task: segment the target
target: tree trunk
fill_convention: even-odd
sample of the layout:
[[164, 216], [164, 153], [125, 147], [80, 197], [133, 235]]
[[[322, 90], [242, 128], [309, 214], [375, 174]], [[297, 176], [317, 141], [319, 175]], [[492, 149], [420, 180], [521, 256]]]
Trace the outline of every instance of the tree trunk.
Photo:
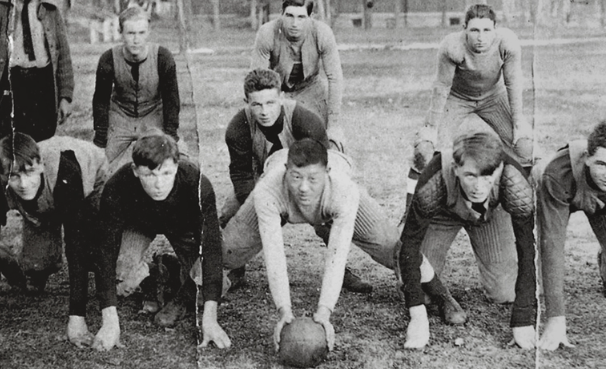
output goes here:
[[395, 20], [394, 25], [395, 29], [400, 28], [400, 17], [402, 5], [402, 0], [394, 0], [394, 16]]
[[185, 14], [183, 0], [176, 0], [177, 10], [178, 21], [179, 41], [179, 53], [181, 54], [186, 52], [189, 44], [187, 36], [187, 32], [185, 18]]
[[259, 26], [256, 12], [257, 8], [257, 0], [251, 0], [250, 5], [250, 17], [251, 29], [256, 30], [257, 30]]
[[374, 0], [360, 0], [362, 1], [363, 13], [363, 21], [364, 29], [368, 30], [372, 28], [372, 6], [374, 6]]
[[447, 0], [442, 0], [442, 20], [441, 18], [442, 27], [448, 27], [448, 19], [447, 14], [448, 4]]
[[[219, 0], [211, 0], [211, 2], [213, 6], [213, 22], [214, 30], [218, 31], [219, 30], [221, 29], [220, 18], [220, 5]], [[186, 0], [184, 1], [189, 1], [191, 5], [191, 0]]]
[[326, 23], [332, 26], [332, 11], [331, 4], [330, 0], [324, 0], [325, 4], [325, 17]]
[[601, 23], [602, 27], [606, 27], [606, 0], [597, 0], [600, 1], [601, 13]]
[[316, 3], [317, 7], [317, 11], [318, 19], [324, 21], [326, 20], [326, 13], [323, 0], [317, 0]]

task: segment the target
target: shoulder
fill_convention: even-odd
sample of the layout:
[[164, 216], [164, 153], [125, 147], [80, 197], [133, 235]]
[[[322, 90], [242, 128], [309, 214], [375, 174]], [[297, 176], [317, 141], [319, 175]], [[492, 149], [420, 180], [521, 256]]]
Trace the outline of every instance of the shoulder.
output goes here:
[[500, 183], [503, 205], [504, 209], [513, 216], [523, 217], [531, 215], [534, 210], [534, 197], [532, 187], [523, 171], [518, 166], [511, 163], [505, 163]]
[[521, 50], [520, 42], [516, 34], [511, 30], [507, 28], [497, 28], [496, 31], [497, 37], [499, 41], [499, 47], [502, 52], [517, 52]]
[[111, 48], [103, 52], [99, 59], [100, 63], [112, 63], [113, 65], [113, 48]]
[[546, 165], [542, 173], [542, 178], [549, 178], [557, 182], [563, 183], [567, 182], [567, 179], [571, 179], [573, 177], [572, 170], [572, 162], [570, 152], [570, 146], [566, 145], [558, 150], [555, 154], [549, 161]]
[[246, 114], [244, 109], [242, 109], [236, 113], [229, 123], [227, 127], [225, 136], [227, 141], [234, 139], [241, 136], [243, 132], [248, 132], [248, 127]]
[[257, 36], [256, 34], [257, 39], [264, 40], [268, 41], [273, 39], [276, 29], [280, 27], [281, 23], [279, 19], [275, 19], [262, 25], [257, 32]]
[[466, 48], [465, 41], [465, 36], [463, 30], [458, 32], [448, 34], [442, 41], [439, 48], [439, 54], [445, 56], [454, 61], [458, 63], [463, 61], [464, 57]]
[[301, 104], [297, 102], [295, 102], [292, 115], [293, 121], [299, 121], [303, 123], [307, 123], [309, 121], [317, 121], [322, 122], [319, 116]]
[[159, 61], [163, 61], [167, 63], [173, 64], [175, 63], [173, 55], [166, 47], [159, 45], [157, 55], [158, 53], [158, 59]]
[[59, 6], [57, 0], [41, 0], [40, 3], [42, 5], [47, 9], [50, 10], [57, 10]]
[[443, 207], [446, 201], [448, 194], [446, 183], [443, 174], [441, 154], [437, 154], [430, 162], [420, 176], [413, 200], [417, 205], [419, 211], [423, 214], [428, 215], [433, 214]]

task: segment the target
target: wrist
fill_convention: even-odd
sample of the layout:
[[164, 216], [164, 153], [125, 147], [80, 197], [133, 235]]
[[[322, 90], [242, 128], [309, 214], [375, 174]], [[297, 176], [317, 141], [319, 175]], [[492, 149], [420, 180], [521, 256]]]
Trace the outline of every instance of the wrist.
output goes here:
[[85, 317], [81, 316], [74, 315], [70, 315], [69, 318], [69, 324], [86, 324], [85, 319]]
[[215, 301], [209, 300], [204, 303], [203, 320], [203, 322], [216, 321], [217, 321], [217, 309], [218, 303]]
[[409, 313], [412, 321], [413, 320], [417, 320], [422, 319], [426, 320], [428, 319], [427, 315], [427, 311], [425, 305], [422, 304], [420, 305], [413, 306], [409, 308]]
[[324, 318], [328, 321], [332, 313], [332, 310], [328, 307], [325, 305], [318, 305], [317, 311], [316, 312], [316, 316], [319, 317]]
[[102, 323], [104, 324], [108, 323], [109, 324], [116, 324], [120, 321], [119, 320], [116, 307], [114, 306], [109, 306], [111, 307], [107, 307], [102, 310]]
[[292, 310], [290, 305], [286, 305], [278, 308], [278, 311], [281, 317], [287, 316], [288, 315], [292, 315]]

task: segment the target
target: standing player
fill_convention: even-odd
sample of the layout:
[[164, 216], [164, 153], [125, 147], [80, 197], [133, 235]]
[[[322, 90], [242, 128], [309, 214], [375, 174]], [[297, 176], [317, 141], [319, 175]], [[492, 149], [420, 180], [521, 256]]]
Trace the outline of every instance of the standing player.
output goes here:
[[178, 141], [177, 131], [179, 126], [180, 103], [175, 61], [169, 50], [161, 46], [148, 42], [149, 30], [149, 15], [139, 6], [125, 9], [119, 16], [119, 25], [123, 43], [108, 50], [101, 56], [97, 67], [95, 91], [93, 96], [94, 144], [105, 149], [110, 165], [110, 173], [114, 173], [119, 168], [130, 160], [132, 148], [135, 141], [149, 129], [158, 128]]
[[[228, 197], [223, 208], [220, 219], [223, 227], [233, 217], [252, 191], [263, 170], [266, 159], [275, 152], [288, 147], [295, 141], [305, 138], [311, 138], [319, 141], [328, 146], [326, 131], [320, 118], [296, 101], [284, 98], [284, 93], [280, 91], [280, 77], [277, 72], [267, 69], [255, 69], [248, 74], [244, 81], [244, 89], [247, 106], [236, 114], [228, 126], [225, 137], [230, 156], [229, 170], [235, 194]], [[347, 268], [343, 287], [354, 292], [371, 293], [372, 286], [360, 280]], [[234, 288], [245, 283], [245, 266], [231, 271], [229, 277]]]
[[[216, 210], [215, 195], [210, 181], [200, 173], [195, 165], [185, 160], [180, 160], [177, 144], [172, 137], [162, 133], [153, 132], [138, 139], [133, 148], [132, 163], [124, 165], [107, 181], [102, 195], [100, 213], [104, 227], [101, 249], [101, 256], [106, 267], [100, 271], [100, 293], [114, 306], [116, 302], [116, 294], [127, 296], [132, 293], [149, 273], [148, 264], [143, 261], [143, 255], [157, 234], [164, 234], [172, 246], [181, 265], [181, 287], [174, 298], [157, 313], [154, 320], [157, 325], [171, 328], [185, 315], [188, 305], [193, 308], [196, 300], [196, 286], [190, 275], [191, 268], [199, 258], [201, 246], [204, 311], [203, 316], [203, 346], [212, 341], [220, 348], [230, 347], [230, 340], [217, 321], [217, 308], [222, 289], [222, 270], [221, 237]], [[116, 286], [116, 275], [119, 282]]]
[[414, 144], [414, 158], [408, 177], [407, 208], [411, 201], [420, 173], [439, 147], [450, 142], [462, 122], [471, 114], [476, 114], [497, 133], [503, 142], [506, 152], [520, 161], [524, 167], [531, 166], [532, 148], [532, 127], [524, 120], [522, 99], [523, 85], [521, 59], [521, 48], [518, 38], [511, 30], [504, 28], [496, 28], [496, 16], [492, 8], [487, 5], [477, 4], [470, 7], [465, 15], [464, 30], [447, 35], [439, 47], [437, 59], [437, 75], [433, 87], [430, 107], [425, 119], [425, 125], [419, 132]]
[[[348, 158], [335, 151], [327, 151], [323, 143], [307, 138], [291, 144], [289, 149], [278, 152], [268, 159], [264, 175], [238, 212], [227, 225], [223, 233], [224, 246], [223, 253], [226, 268], [239, 268], [259, 252], [263, 251], [271, 293], [280, 317], [274, 332], [274, 342], [278, 348], [282, 327], [293, 320], [282, 227], [285, 223], [300, 224], [310, 224], [327, 245], [321, 291], [318, 306], [313, 318], [325, 328], [329, 349], [334, 345], [334, 331], [330, 318], [339, 296], [345, 271], [345, 265], [352, 241], [379, 263], [395, 271], [398, 250], [398, 227], [390, 225], [379, 205], [364, 191], [359, 188], [349, 177], [351, 166]], [[430, 265], [426, 262], [417, 266], [422, 274], [422, 281], [440, 285]]]
[[[57, 123], [62, 124], [71, 113], [72, 109], [71, 105], [74, 88], [74, 78], [71, 57], [64, 20], [54, 1], [48, 0], [26, 0], [22, 1], [0, 1], [0, 136], [5, 136], [13, 130], [27, 134], [37, 141], [48, 139], [55, 134]], [[11, 127], [10, 115], [12, 102], [13, 120]]]
[[102, 150], [90, 143], [73, 138], [56, 136], [37, 143], [27, 135], [17, 132], [0, 140], [0, 179], [6, 190], [3, 197], [2, 214], [5, 223], [7, 208], [19, 210], [23, 218], [23, 246], [21, 254], [16, 258], [6, 247], [0, 247], [0, 270], [11, 285], [24, 288], [28, 281], [40, 290], [44, 289], [49, 274], [57, 271], [61, 265], [63, 240], [68, 264], [70, 287], [69, 318], [67, 329], [68, 340], [78, 346], [91, 345], [98, 349], [109, 349], [118, 343], [120, 332], [116, 308], [105, 299], [100, 301], [103, 319], [102, 327], [96, 337], [89, 333], [85, 320], [88, 285], [88, 271], [99, 267], [96, 251], [97, 210], [101, 191], [107, 171], [107, 161]]
[[564, 281], [565, 259], [564, 251], [566, 236], [566, 230], [570, 215], [578, 210], [584, 212], [600, 244], [601, 248], [598, 258], [600, 273], [606, 291], [606, 212], [605, 208], [606, 198], [606, 122], [602, 122], [595, 127], [587, 140], [572, 141], [565, 147], [559, 150], [556, 155], [547, 165], [542, 175], [537, 193], [538, 201], [538, 219], [541, 254], [543, 286], [546, 306], [547, 323], [538, 346], [548, 350], [556, 350], [561, 344], [571, 347], [566, 335]]
[[[446, 255], [457, 233], [463, 228], [467, 231], [479, 268], [481, 280], [488, 298], [497, 303], [514, 302], [510, 324], [515, 342], [521, 347], [527, 349], [533, 348], [535, 343], [533, 322], [536, 312], [535, 248], [533, 231], [534, 223], [534, 206], [532, 189], [520, 164], [505, 154], [501, 141], [492, 133], [480, 132], [461, 135], [454, 142], [453, 151], [436, 155], [423, 171], [408, 214], [401, 237], [402, 247], [400, 255], [400, 263], [403, 282], [402, 290], [411, 316], [405, 347], [416, 348], [424, 347], [429, 339], [429, 328], [423, 296], [424, 288], [419, 270], [422, 261], [425, 256], [439, 276], [444, 266]], [[454, 311], [450, 323], [463, 323], [466, 318], [464, 311]], [[510, 237], [512, 226], [502, 220], [508, 216], [505, 212], [511, 214], [515, 244]]]
[[[343, 74], [335, 37], [329, 26], [322, 22], [310, 18], [314, 4], [313, 0], [282, 0], [282, 17], [261, 26], [257, 34], [252, 54], [251, 69], [260, 68], [269, 68], [279, 73], [281, 78], [281, 89], [291, 98], [296, 100], [320, 116], [323, 120], [332, 144], [342, 151], [344, 137], [339, 122], [342, 98]], [[323, 78], [320, 65], [328, 81]]]

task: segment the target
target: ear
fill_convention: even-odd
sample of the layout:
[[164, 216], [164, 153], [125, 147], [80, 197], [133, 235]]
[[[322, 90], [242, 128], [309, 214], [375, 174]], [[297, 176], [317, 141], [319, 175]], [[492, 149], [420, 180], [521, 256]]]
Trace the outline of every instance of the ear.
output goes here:
[[131, 165], [131, 168], [135, 177], [138, 178], [139, 178], [139, 175], [137, 171], [137, 167], [133, 162]]

